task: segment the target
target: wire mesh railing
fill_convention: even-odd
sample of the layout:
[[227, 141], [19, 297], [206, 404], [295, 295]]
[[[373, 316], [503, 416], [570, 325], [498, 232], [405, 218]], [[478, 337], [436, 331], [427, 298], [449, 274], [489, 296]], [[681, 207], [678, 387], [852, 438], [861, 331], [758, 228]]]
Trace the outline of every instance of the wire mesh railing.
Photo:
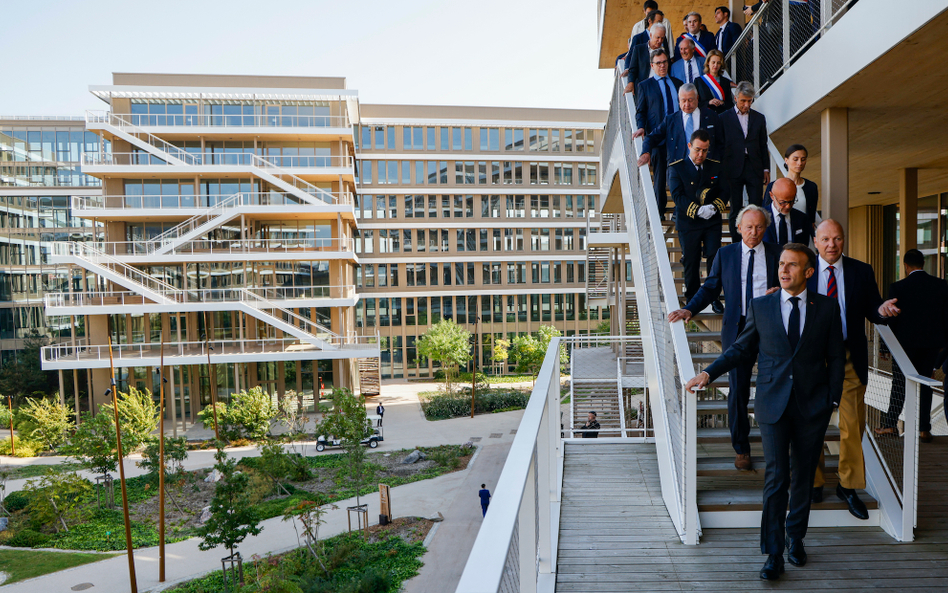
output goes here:
[[764, 3], [745, 28], [726, 58], [735, 81], [752, 81], [759, 93], [771, 84], [849, 9], [856, 0], [772, 0]]

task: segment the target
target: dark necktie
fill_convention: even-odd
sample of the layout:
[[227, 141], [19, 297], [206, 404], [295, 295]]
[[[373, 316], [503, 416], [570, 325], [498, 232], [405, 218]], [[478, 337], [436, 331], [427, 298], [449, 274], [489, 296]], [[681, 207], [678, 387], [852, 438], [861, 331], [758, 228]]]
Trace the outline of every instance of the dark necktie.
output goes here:
[[674, 112], [674, 107], [673, 98], [668, 86], [669, 82], [667, 78], [659, 79], [659, 83], [662, 88], [664, 99], [665, 97], [665, 106], [666, 114], [670, 114]]
[[779, 247], [785, 245], [788, 241], [787, 225], [786, 224], [785, 215], [781, 213], [779, 216], [778, 243]]
[[835, 270], [833, 265], [828, 267], [829, 276], [827, 282], [827, 289], [826, 296], [836, 299], [838, 298], [838, 291], [837, 284], [835, 276]]
[[788, 336], [792, 350], [796, 350], [800, 337], [800, 312], [798, 307], [799, 297], [791, 297], [790, 300], [792, 307], [789, 317], [788, 328]]
[[687, 67], [687, 75], [686, 73], [687, 82], [690, 83], [693, 81], [693, 72], [691, 60], [686, 61]]
[[754, 297], [753, 290], [753, 276], [755, 257], [755, 250], [750, 250], [745, 283], [746, 285], [745, 314], [746, 315], [749, 311], [751, 301]]

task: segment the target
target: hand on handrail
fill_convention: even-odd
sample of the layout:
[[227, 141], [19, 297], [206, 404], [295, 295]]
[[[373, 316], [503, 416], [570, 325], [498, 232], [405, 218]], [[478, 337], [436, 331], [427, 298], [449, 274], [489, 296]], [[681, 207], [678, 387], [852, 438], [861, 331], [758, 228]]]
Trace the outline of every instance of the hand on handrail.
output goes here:
[[702, 371], [696, 375], [685, 385], [685, 389], [690, 393], [694, 393], [697, 390], [703, 390], [710, 382], [710, 375], [706, 372]]

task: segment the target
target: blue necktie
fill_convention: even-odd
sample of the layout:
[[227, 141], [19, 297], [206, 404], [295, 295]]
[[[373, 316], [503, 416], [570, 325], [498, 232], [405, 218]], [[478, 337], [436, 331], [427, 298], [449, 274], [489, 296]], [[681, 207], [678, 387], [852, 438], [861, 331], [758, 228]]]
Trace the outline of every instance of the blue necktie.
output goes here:
[[687, 71], [686, 76], [688, 84], [693, 82], [693, 72], [691, 60], [687, 60]]
[[755, 257], [755, 251], [750, 249], [745, 283], [746, 285], [745, 314], [746, 315], [749, 311], [751, 301], [754, 297], [753, 290], [753, 276]]
[[675, 111], [674, 107], [673, 98], [671, 92], [669, 88], [669, 82], [667, 78], [659, 78], [659, 83], [662, 88], [663, 92], [663, 96], [665, 101], [665, 106], [666, 114], [670, 114]]
[[693, 117], [693, 113], [691, 114], [686, 114], [685, 127], [685, 135], [688, 142], [691, 142], [691, 136], [694, 131]]
[[792, 350], [796, 350], [800, 337], [800, 312], [798, 307], [799, 297], [791, 297], [790, 300], [792, 307], [789, 318], [788, 325], [788, 336]]

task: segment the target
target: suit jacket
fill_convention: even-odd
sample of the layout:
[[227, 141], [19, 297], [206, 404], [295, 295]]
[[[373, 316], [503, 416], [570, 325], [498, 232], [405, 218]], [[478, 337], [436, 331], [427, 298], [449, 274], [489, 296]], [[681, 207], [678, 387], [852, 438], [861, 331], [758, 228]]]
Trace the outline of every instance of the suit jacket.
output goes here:
[[746, 139], [735, 109], [731, 109], [719, 115], [724, 126], [725, 144], [724, 156], [725, 170], [725, 177], [729, 179], [740, 178], [745, 166], [749, 167], [749, 171], [753, 177], [758, 178], [763, 182], [763, 171], [769, 168], [768, 145], [768, 140], [765, 116], [756, 111], [751, 109], [748, 116], [748, 131]]
[[[690, 141], [685, 132], [682, 112], [677, 111], [665, 117], [661, 125], [646, 136], [643, 142], [643, 152], [649, 152], [664, 145], [666, 149], [668, 163], [678, 160], [685, 159], [688, 155], [688, 142]], [[719, 119], [713, 111], [702, 109], [699, 113], [699, 129], [704, 129], [710, 134], [711, 140], [708, 158], [720, 162], [720, 155], [723, 150], [723, 134]]]
[[756, 384], [755, 415], [759, 422], [771, 424], [779, 420], [790, 401], [792, 391], [802, 417], [815, 420], [828, 416], [831, 406], [840, 402], [845, 371], [845, 350], [843, 342], [839, 306], [836, 300], [808, 291], [806, 315], [803, 330], [796, 349], [792, 348], [781, 316], [781, 291], [751, 301], [744, 330], [733, 344], [713, 363], [705, 370], [713, 380], [744, 362], [751, 362], [756, 353], [758, 372]]
[[896, 306], [900, 308], [900, 314], [889, 321], [889, 325], [902, 345], [907, 348], [917, 348], [936, 349], [945, 346], [948, 341], [948, 283], [944, 280], [930, 275], [922, 269], [910, 274], [905, 278], [894, 283], [890, 286], [888, 298], [897, 298]]
[[626, 58], [625, 69], [628, 70], [628, 81], [635, 83], [634, 91], [638, 94], [638, 88], [640, 83], [650, 77], [652, 73], [650, 62], [650, 54], [651, 50], [647, 44], [643, 45], [638, 45], [629, 50]]
[[[688, 157], [668, 164], [668, 184], [676, 209], [676, 228], [680, 231], [695, 230], [721, 225], [721, 215], [725, 207], [720, 175], [721, 168], [719, 163], [710, 159], [704, 161], [700, 178], [694, 164]], [[696, 214], [702, 205], [713, 205], [717, 211], [710, 219], [703, 219]]]
[[[743, 307], [742, 298], [742, 279], [741, 269], [743, 254], [742, 242], [727, 245], [718, 250], [713, 262], [710, 274], [694, 297], [683, 307], [696, 316], [708, 306], [719, 298], [723, 288], [725, 298], [725, 307], [722, 330], [722, 345], [726, 349], [736, 340]], [[767, 274], [767, 288], [779, 287], [778, 268], [780, 250], [775, 244], [763, 243]]]
[[[664, 102], [658, 79], [654, 78], [647, 78], [639, 84], [635, 94], [636, 104], [636, 126], [648, 133], [659, 127], [666, 117]], [[677, 90], [683, 85], [679, 79], [668, 77], [676, 90], [671, 99], [675, 103], [674, 110], [678, 111]]]
[[723, 53], [727, 55], [739, 37], [742, 31], [741, 26], [734, 22], [728, 21], [725, 26], [719, 29], [715, 36], [715, 48], [720, 48]]
[[[801, 243], [808, 246], [811, 245], [812, 233], [812, 226], [807, 221], [806, 215], [795, 208], [791, 208], [790, 213], [791, 233], [787, 241]], [[779, 218], [773, 218], [767, 228], [763, 238], [764, 242], [771, 243], [779, 246], [778, 239], [778, 228]], [[768, 207], [768, 211], [772, 216], [772, 209]], [[765, 196], [765, 204], [768, 197], [770, 196]]]
[[[708, 32], [700, 31], [696, 36], [706, 53], [716, 48], [714, 34]], [[678, 36], [675, 42], [674, 55], [674, 60], [679, 60], [681, 57], [679, 46], [680, 42], [684, 36], [684, 34]], [[701, 55], [696, 52], [696, 55]]]
[[713, 106], [709, 105], [709, 101], [716, 98], [709, 87], [707, 82], [702, 78], [698, 78], [695, 83], [698, 91], [698, 100], [700, 109], [708, 109], [713, 111], [719, 115], [729, 110], [733, 110], [734, 106], [732, 91], [729, 80], [723, 79], [721, 86], [724, 96], [723, 105], [719, 106]]
[[[847, 334], [845, 344], [849, 351], [855, 372], [864, 385], [868, 383], [868, 344], [864, 329], [866, 320], [876, 324], [886, 324], [887, 320], [881, 317], [877, 312], [882, 300], [872, 267], [865, 263], [843, 255], [842, 261]], [[818, 292], [819, 268], [808, 281], [807, 291]]]
[[[683, 81], [687, 81], [684, 60], [680, 58], [672, 63], [669, 74], [673, 77]], [[695, 53], [693, 60], [693, 80], [700, 78], [703, 73], [704, 63], [705, 59]]]
[[[810, 180], [804, 179], [803, 190], [806, 201], [806, 215], [811, 227], [815, 223], [819, 198], [818, 186]], [[769, 196], [771, 190], [774, 182], [772, 181], [767, 187], [764, 195]]]

